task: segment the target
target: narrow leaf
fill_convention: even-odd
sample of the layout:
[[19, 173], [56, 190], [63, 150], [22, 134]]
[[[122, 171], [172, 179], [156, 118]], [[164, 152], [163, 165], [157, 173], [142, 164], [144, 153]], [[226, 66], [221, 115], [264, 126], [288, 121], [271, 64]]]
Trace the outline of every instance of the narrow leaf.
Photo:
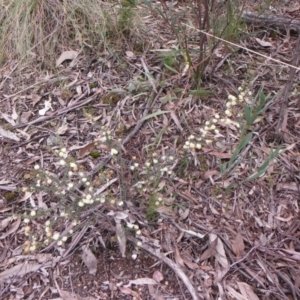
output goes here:
[[144, 117], [143, 117], [141, 121], [144, 121], [157, 116], [162, 114], [169, 113], [171, 112], [169, 111], [162, 111], [160, 110], [156, 112], [148, 115]]

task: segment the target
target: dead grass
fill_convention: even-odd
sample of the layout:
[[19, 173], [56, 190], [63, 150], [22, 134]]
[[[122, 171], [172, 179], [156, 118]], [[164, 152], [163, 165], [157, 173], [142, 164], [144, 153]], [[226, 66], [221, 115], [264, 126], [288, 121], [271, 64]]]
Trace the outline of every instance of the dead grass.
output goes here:
[[57, 54], [70, 49], [82, 50], [84, 53], [92, 50], [93, 53], [99, 53], [104, 50], [113, 51], [119, 51], [130, 45], [129, 40], [142, 43], [141, 36], [141, 32], [146, 33], [143, 29], [143, 25], [135, 9], [134, 4], [131, 5], [125, 1], [119, 4], [106, 2], [95, 0], [83, 1], [79, 0], [71, 1], [61, 1], [57, 0], [47, 1], [16, 1], [1, 2], [0, 17], [0, 35], [1, 63], [15, 58], [19, 63], [30, 62], [39, 67], [41, 66], [48, 69], [56, 67], [54, 58]]

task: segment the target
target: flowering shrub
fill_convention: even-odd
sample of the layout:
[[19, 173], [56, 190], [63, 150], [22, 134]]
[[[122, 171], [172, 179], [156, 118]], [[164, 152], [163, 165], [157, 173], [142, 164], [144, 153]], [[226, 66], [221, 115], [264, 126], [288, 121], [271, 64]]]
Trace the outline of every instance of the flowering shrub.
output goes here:
[[201, 149], [203, 144], [210, 144], [213, 140], [217, 140], [220, 135], [220, 131], [218, 127], [223, 126], [232, 125], [239, 129], [241, 128], [241, 124], [230, 118], [236, 113], [236, 117], [242, 118], [242, 105], [245, 103], [252, 104], [251, 98], [252, 96], [252, 92], [242, 86], [238, 88], [239, 93], [237, 97], [232, 95], [228, 95], [228, 100], [226, 104], [226, 108], [223, 115], [215, 114], [211, 120], [205, 122], [205, 126], [200, 129], [201, 136], [190, 135], [182, 148], [194, 152]]

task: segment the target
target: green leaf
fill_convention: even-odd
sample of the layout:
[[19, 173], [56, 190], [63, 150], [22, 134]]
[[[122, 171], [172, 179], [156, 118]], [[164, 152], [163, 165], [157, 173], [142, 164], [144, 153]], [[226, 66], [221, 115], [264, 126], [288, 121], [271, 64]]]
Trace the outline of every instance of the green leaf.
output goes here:
[[252, 138], [253, 134], [252, 136], [252, 133], [248, 133], [240, 143], [238, 146], [238, 149], [241, 150], [249, 143]]
[[205, 95], [214, 94], [214, 92], [210, 90], [190, 90], [189, 93], [191, 95]]
[[228, 163], [228, 167], [229, 166], [233, 163], [240, 152], [249, 142], [252, 138], [252, 133], [248, 133], [246, 137], [244, 137], [242, 141], [239, 144], [236, 149], [233, 153], [231, 158]]
[[170, 111], [163, 111], [159, 110], [159, 111], [153, 113], [146, 116], [141, 119], [141, 121], [144, 121], [159, 115], [167, 113], [170, 113]]
[[178, 74], [178, 71], [170, 66], [168, 64], [164, 63], [164, 66], [168, 69], [176, 74]]
[[247, 127], [248, 125], [249, 127], [252, 123], [251, 116], [252, 112], [250, 107], [248, 105], [244, 105], [244, 112], [246, 120]]
[[264, 162], [260, 167], [257, 172], [248, 177], [246, 180], [249, 181], [253, 180], [259, 177], [267, 171], [269, 164], [279, 153], [280, 149], [278, 148], [274, 151], [272, 150], [269, 155]]

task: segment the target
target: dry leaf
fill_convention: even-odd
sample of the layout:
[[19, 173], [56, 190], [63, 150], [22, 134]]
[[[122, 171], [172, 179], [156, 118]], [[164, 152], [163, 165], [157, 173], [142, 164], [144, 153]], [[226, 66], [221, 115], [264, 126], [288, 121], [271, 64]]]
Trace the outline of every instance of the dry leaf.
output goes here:
[[127, 287], [119, 287], [119, 290], [123, 293], [127, 295], [132, 295], [130, 296], [135, 297], [135, 299], [139, 300], [143, 300], [142, 299], [139, 294], [135, 291], [132, 290]]
[[128, 284], [123, 286], [128, 287], [130, 287], [132, 284], [137, 285], [154, 285], [158, 283], [153, 279], [149, 278], [141, 278], [134, 280], [130, 280]]
[[31, 272], [35, 272], [41, 268], [52, 267], [54, 266], [54, 261], [48, 261], [42, 264], [36, 263], [22, 263], [0, 273], [0, 283], [3, 282], [11, 282], [14, 280], [14, 276], [22, 277], [23, 276]]
[[7, 122], [13, 126], [17, 125], [16, 124], [16, 123], [11, 116], [5, 113], [2, 113], [1, 115], [3, 119], [5, 119]]
[[42, 97], [36, 94], [33, 94], [28, 98], [32, 100], [32, 103], [33, 107], [40, 101]]
[[23, 112], [21, 115], [20, 120], [22, 123], [26, 123], [29, 122], [30, 118], [32, 114], [32, 112], [28, 111], [27, 112]]
[[5, 238], [9, 235], [16, 231], [19, 227], [21, 222], [21, 219], [17, 219], [14, 223], [10, 224], [12, 225], [10, 226], [5, 234], [1, 235], [0, 239], [4, 239]]
[[239, 293], [231, 287], [228, 285], [227, 284], [226, 288], [228, 292], [230, 295], [231, 296], [235, 298], [233, 299], [242, 300], [250, 300]]
[[273, 45], [269, 42], [264, 41], [258, 38], [255, 38], [255, 39], [259, 45], [261, 45], [263, 47], [272, 47]]
[[241, 232], [239, 231], [236, 236], [234, 242], [232, 244], [232, 248], [237, 257], [237, 258], [241, 258], [243, 254], [245, 247], [243, 238]]
[[82, 246], [82, 259], [84, 263], [87, 267], [89, 271], [90, 274], [95, 275], [97, 271], [97, 260], [95, 256], [92, 252], [88, 247], [87, 244], [86, 246]]
[[12, 219], [12, 217], [8, 217], [0, 221], [0, 231], [3, 231], [9, 224]]
[[122, 257], [125, 257], [126, 248], [126, 244], [127, 240], [125, 230], [119, 219], [115, 218], [116, 226], [116, 233], [119, 246], [119, 247]]
[[63, 52], [57, 60], [56, 63], [56, 67], [57, 67], [63, 63], [63, 62], [67, 60], [71, 60], [75, 59], [78, 55], [79, 53], [76, 51], [67, 51]]
[[62, 299], [65, 300], [96, 300], [96, 298], [90, 296], [86, 297], [80, 297], [80, 296], [70, 292], [64, 290], [60, 290], [59, 292]]
[[203, 175], [202, 177], [203, 179], [207, 179], [211, 177], [212, 176], [221, 174], [220, 173], [220, 172], [216, 170], [208, 170], [210, 171], [206, 171]]
[[180, 214], [180, 216], [181, 220], [185, 220], [188, 216], [190, 212], [189, 208], [187, 208], [184, 212]]
[[161, 206], [157, 208], [156, 211], [157, 212], [163, 215], [165, 215], [170, 216], [175, 218], [176, 216], [172, 208], [165, 206]]
[[10, 131], [3, 129], [0, 125], [0, 136], [13, 140], [19, 142], [20, 140], [15, 134]]
[[164, 278], [161, 272], [157, 270], [153, 273], [153, 276], [152, 276], [155, 281], [158, 282], [162, 282], [160, 281], [164, 280]]
[[57, 127], [56, 134], [61, 135], [65, 134], [68, 129], [68, 124], [63, 124], [63, 125], [58, 128]]
[[149, 294], [150, 294], [152, 298], [150, 299], [159, 300], [165, 300], [163, 296], [161, 295], [157, 289], [158, 288], [154, 288], [152, 285], [148, 285]]
[[251, 286], [243, 282], [237, 282], [237, 284], [239, 288], [241, 293], [246, 299], [253, 300], [259, 300], [258, 296], [255, 294]]
[[178, 248], [176, 244], [174, 242], [175, 252], [175, 260], [180, 266], [184, 267], [185, 265], [184, 266], [184, 261], [181, 256]]
[[135, 56], [135, 54], [131, 51], [127, 51], [125, 52], [127, 57], [130, 58], [134, 58]]
[[230, 159], [232, 155], [233, 154], [228, 153], [224, 153], [215, 151], [214, 150], [203, 147], [202, 148], [202, 149], [205, 153], [216, 156], [217, 157], [223, 159]]
[[86, 145], [81, 149], [80, 148], [79, 154], [79, 158], [82, 158], [87, 155], [95, 149], [95, 143], [93, 142], [91, 143], [90, 143]]
[[216, 284], [221, 281], [228, 271], [230, 267], [225, 252], [223, 244], [220, 238], [216, 237], [218, 236], [214, 234], [210, 234], [209, 238], [210, 242], [213, 242], [217, 240], [216, 245], [216, 249], [215, 247], [216, 252], [215, 252], [214, 256], [216, 260], [216, 267], [215, 265], [216, 271], [215, 279], [214, 283]]
[[69, 291], [60, 290], [60, 295], [63, 300], [79, 300], [79, 298], [75, 295], [71, 294], [73, 293], [67, 292]]
[[214, 256], [214, 254], [216, 250], [215, 250], [217, 242], [217, 239], [212, 242], [210, 242], [208, 249], [203, 252], [200, 258], [200, 261], [203, 261], [213, 256]]

